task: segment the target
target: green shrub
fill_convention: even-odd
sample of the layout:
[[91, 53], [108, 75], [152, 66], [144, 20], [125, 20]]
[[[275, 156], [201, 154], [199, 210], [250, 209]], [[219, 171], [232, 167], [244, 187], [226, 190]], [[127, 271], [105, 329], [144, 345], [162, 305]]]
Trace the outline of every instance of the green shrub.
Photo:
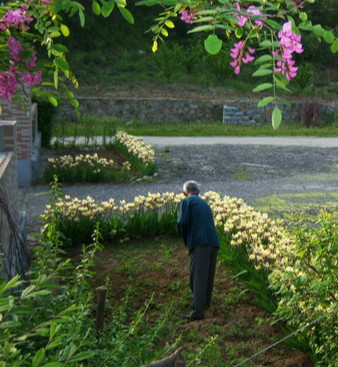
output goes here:
[[297, 75], [295, 79], [296, 82], [302, 90], [304, 90], [306, 86], [310, 83], [313, 75], [313, 65], [310, 63], [300, 64], [297, 74]]
[[55, 114], [55, 107], [49, 103], [43, 95], [34, 94], [32, 98], [33, 102], [37, 102], [38, 106], [38, 130], [41, 134], [41, 141], [42, 147], [49, 147], [53, 129], [52, 122], [53, 115]]

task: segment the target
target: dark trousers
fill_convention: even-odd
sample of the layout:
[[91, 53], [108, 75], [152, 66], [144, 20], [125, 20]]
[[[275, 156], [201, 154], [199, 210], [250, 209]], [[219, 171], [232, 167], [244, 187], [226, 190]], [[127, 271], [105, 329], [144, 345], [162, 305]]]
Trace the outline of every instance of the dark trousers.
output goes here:
[[214, 246], [203, 245], [195, 247], [190, 253], [190, 285], [193, 295], [193, 305], [194, 309], [193, 316], [204, 317], [204, 311], [209, 308], [212, 294], [215, 273], [218, 248]]

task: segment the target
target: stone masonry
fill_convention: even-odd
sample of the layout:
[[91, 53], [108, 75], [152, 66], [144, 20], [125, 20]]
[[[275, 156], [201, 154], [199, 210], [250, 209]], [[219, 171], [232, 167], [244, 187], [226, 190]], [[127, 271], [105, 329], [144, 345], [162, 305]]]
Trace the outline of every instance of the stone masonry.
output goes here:
[[[96, 97], [79, 97], [80, 107], [82, 115], [91, 115], [99, 117], [115, 117], [123, 121], [135, 120], [155, 123], [170, 122], [221, 122], [235, 124], [270, 123], [273, 106], [269, 105], [263, 108], [257, 107], [257, 101], [250, 99], [246, 100], [242, 99], [224, 100], [207, 99], [199, 100], [194, 99], [158, 98], [124, 98]], [[334, 102], [321, 103], [320, 108], [320, 122], [331, 122], [338, 117], [338, 101]], [[283, 113], [283, 120], [290, 122], [299, 122], [301, 118], [301, 114], [302, 102], [295, 102], [288, 106], [280, 106]], [[73, 107], [65, 104], [57, 109], [55, 119], [77, 120]], [[225, 119], [223, 120], [224, 105], [226, 108]]]

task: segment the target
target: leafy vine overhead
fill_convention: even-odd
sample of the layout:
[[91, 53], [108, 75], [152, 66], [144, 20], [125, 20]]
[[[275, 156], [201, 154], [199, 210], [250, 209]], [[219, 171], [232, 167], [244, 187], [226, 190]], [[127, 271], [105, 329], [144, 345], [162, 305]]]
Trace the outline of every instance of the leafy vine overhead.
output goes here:
[[[47, 98], [54, 106], [58, 106], [58, 98], [65, 96], [78, 112], [79, 103], [65, 83], [67, 79], [77, 88], [78, 83], [68, 64], [66, 56], [68, 49], [62, 43], [62, 38], [69, 36], [70, 30], [66, 24], [68, 18], [78, 15], [82, 27], [85, 23], [85, 8], [80, 2], [69, 0], [18, 0], [9, 2], [0, 6], [0, 99], [10, 102], [19, 98], [28, 89], [35, 88], [37, 93], [47, 93]], [[128, 22], [133, 23], [134, 19], [132, 15], [126, 8], [126, 0], [92, 0], [93, 13], [107, 18], [117, 6], [121, 14]], [[48, 57], [38, 61], [37, 50], [39, 48], [39, 54], [45, 51]]]
[[[211, 1], [193, 0], [141, 0], [136, 4], [145, 6], [161, 5], [164, 9], [155, 20], [157, 22], [150, 28], [154, 34], [152, 50], [156, 53], [159, 40], [163, 41], [168, 36], [171, 29], [175, 27], [174, 20], [178, 17], [182, 21], [189, 24], [191, 28], [187, 33], [208, 32], [204, 43], [206, 51], [215, 56], [222, 48], [222, 44], [226, 39], [234, 44], [229, 54], [233, 60], [230, 64], [234, 69], [234, 74], [239, 74], [245, 65], [254, 62], [258, 69], [253, 73], [253, 77], [263, 77], [265, 81], [254, 88], [253, 92], [269, 91], [270, 95], [263, 98], [259, 101], [258, 106], [263, 107], [271, 103], [274, 105], [272, 116], [272, 122], [273, 128], [278, 128], [282, 120], [282, 115], [278, 105], [282, 103], [288, 105], [288, 101], [276, 95], [278, 90], [289, 92], [288, 85], [291, 79], [295, 78], [298, 69], [294, 56], [303, 52], [301, 36], [302, 31], [312, 32], [319, 40], [329, 44], [333, 53], [338, 52], [338, 40], [332, 30], [326, 30], [319, 24], [312, 24], [305, 10], [306, 5], [316, 0], [215, 0]], [[266, 78], [271, 76], [270, 82], [266, 82]]]

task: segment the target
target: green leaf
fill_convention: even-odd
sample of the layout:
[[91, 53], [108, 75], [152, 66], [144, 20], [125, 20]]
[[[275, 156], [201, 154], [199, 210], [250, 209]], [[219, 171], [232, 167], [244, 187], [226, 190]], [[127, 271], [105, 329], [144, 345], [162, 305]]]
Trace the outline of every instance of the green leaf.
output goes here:
[[281, 30], [282, 28], [282, 26], [277, 22], [273, 20], [267, 19], [265, 19], [264, 22], [269, 25], [273, 28], [277, 30]]
[[237, 38], [241, 38], [243, 34], [243, 28], [241, 27], [237, 27], [235, 31], [235, 34]]
[[70, 69], [68, 62], [64, 59], [62, 58], [58, 58], [54, 60], [55, 65], [56, 65], [63, 71], [69, 71]]
[[258, 107], [264, 107], [266, 106], [275, 100], [275, 98], [271, 96], [270, 97], [266, 97], [262, 99], [258, 102]]
[[55, 89], [58, 89], [58, 72], [57, 68], [54, 72], [54, 85]]
[[32, 367], [39, 367], [45, 358], [45, 349], [43, 348], [41, 348], [35, 355], [32, 362]]
[[104, 18], [105, 17], [109, 17], [113, 10], [115, 5], [115, 2], [113, 1], [107, 1], [109, 2], [104, 2], [102, 7], [101, 12]]
[[316, 36], [320, 37], [324, 36], [326, 32], [322, 27], [321, 25], [316, 25], [314, 26], [313, 27], [313, 32]]
[[214, 29], [214, 26], [213, 26], [209, 24], [208, 25], [204, 25], [196, 27], [191, 30], [190, 30], [186, 33], [194, 33], [204, 31], [209, 31]]
[[62, 24], [60, 26], [61, 33], [62, 33], [64, 37], [68, 37], [70, 33], [69, 29], [66, 25]]
[[334, 41], [335, 38], [332, 32], [328, 31], [327, 30], [324, 36], [325, 43], [326, 41], [329, 45], [330, 44]]
[[280, 109], [277, 107], [275, 107], [272, 114], [272, 123], [273, 129], [278, 129], [279, 125], [280, 126], [282, 119], [282, 115]]
[[49, 95], [48, 100], [54, 107], [57, 107], [58, 106], [58, 102], [56, 98], [52, 96], [50, 96]]
[[79, 107], [79, 103], [77, 99], [71, 99], [71, 101], [70, 102], [73, 107], [78, 108]]
[[214, 35], [209, 35], [207, 39], [204, 42], [205, 49], [206, 49], [209, 54], [214, 55], [218, 53], [221, 50], [222, 46], [222, 40], [220, 40], [217, 36], [213, 34]]
[[273, 57], [272, 56], [267, 54], [267, 55], [260, 56], [260, 57], [256, 59], [255, 64], [263, 63], [268, 61], [272, 61], [273, 59]]
[[269, 40], [265, 40], [261, 42], [260, 45], [262, 47], [270, 47], [272, 46], [272, 42]]
[[272, 74], [272, 70], [270, 69], [260, 69], [253, 73], [254, 78], [255, 77], [258, 77], [263, 76], [270, 75]]
[[54, 362], [50, 362], [40, 367], [63, 367], [64, 365], [65, 364], [61, 362], [57, 362], [58, 361]]
[[91, 351], [84, 351], [86, 352], [81, 352], [77, 354], [68, 361], [71, 363], [76, 362], [91, 358], [95, 355], [95, 352]]
[[299, 19], [303, 21], [307, 21], [308, 18], [307, 13], [303, 12], [300, 12], [299, 15]]
[[253, 92], [259, 92], [269, 89], [273, 87], [273, 84], [271, 83], [264, 83], [257, 86], [257, 87], [253, 89]]
[[85, 23], [85, 19], [84, 12], [80, 9], [79, 8], [79, 13], [80, 23], [81, 27], [84, 27]]
[[53, 44], [52, 49], [60, 53], [66, 53], [68, 52], [68, 48], [65, 46], [61, 44]]
[[125, 8], [120, 7], [118, 8], [121, 14], [125, 19], [125, 20], [131, 24], [134, 24], [134, 18], [130, 11], [129, 10]]
[[337, 53], [338, 49], [338, 39], [337, 39], [332, 43], [331, 48], [332, 53]]
[[101, 8], [99, 4], [94, 0], [92, 3], [92, 9], [95, 15], [97, 15], [97, 16], [101, 14]]

